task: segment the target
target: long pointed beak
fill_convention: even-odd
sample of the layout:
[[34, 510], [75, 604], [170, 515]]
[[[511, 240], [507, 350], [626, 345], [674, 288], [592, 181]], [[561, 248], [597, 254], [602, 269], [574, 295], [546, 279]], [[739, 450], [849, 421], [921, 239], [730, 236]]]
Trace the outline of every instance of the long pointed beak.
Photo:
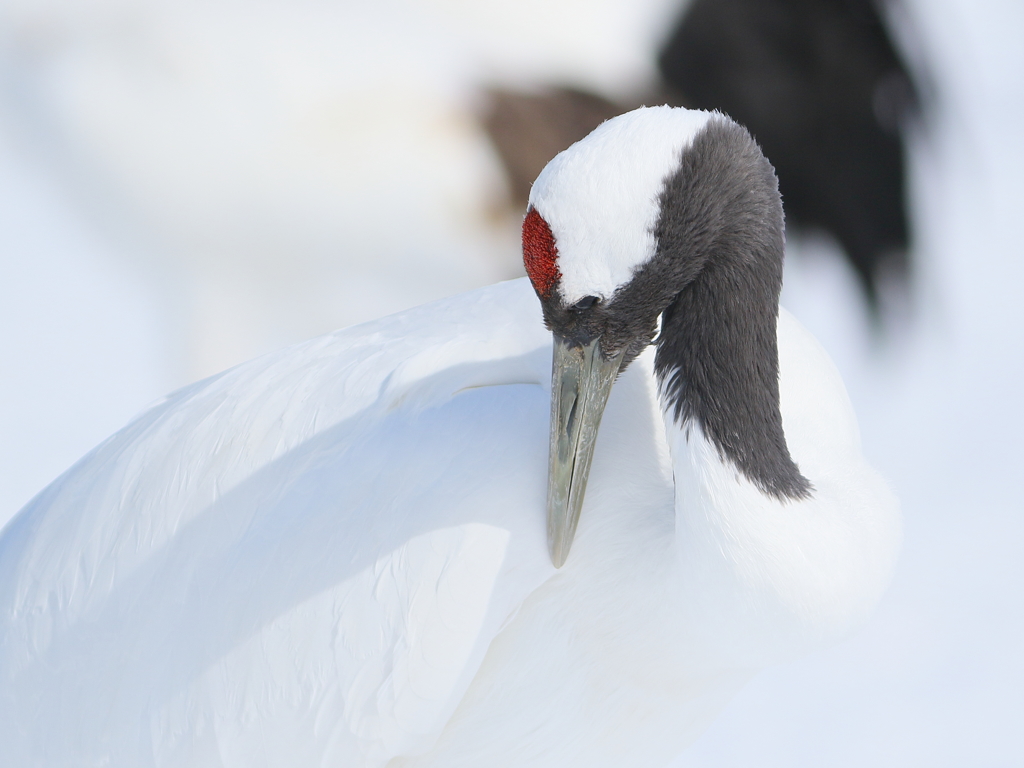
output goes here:
[[567, 558], [576, 530], [583, 501], [600, 422], [610, 391], [620, 367], [622, 352], [608, 359], [601, 352], [599, 338], [584, 346], [571, 346], [566, 340], [555, 335], [553, 349], [549, 468], [547, 505], [548, 541], [553, 564], [559, 569]]

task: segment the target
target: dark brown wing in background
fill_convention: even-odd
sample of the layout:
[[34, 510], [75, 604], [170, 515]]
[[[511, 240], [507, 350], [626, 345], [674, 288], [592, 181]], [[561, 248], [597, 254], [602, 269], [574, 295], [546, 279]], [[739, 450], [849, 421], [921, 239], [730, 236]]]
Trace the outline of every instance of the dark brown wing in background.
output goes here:
[[623, 107], [599, 96], [574, 88], [554, 87], [533, 93], [527, 93], [495, 88], [489, 91], [489, 108], [484, 118], [485, 126], [506, 170], [515, 205], [525, 207], [531, 185], [544, 167], [554, 156], [588, 134], [605, 120], [626, 111]]

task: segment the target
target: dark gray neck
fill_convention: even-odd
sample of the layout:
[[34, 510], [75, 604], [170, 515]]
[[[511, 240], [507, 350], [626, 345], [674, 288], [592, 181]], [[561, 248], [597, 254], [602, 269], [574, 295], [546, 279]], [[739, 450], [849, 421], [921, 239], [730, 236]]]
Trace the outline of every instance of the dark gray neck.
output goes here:
[[773, 169], [744, 129], [725, 120], [713, 120], [684, 154], [679, 171], [667, 180], [662, 197], [662, 214], [657, 227], [658, 251], [651, 265], [662, 264], [656, 272], [677, 271], [682, 286], [663, 312], [655, 368], [667, 408], [680, 426], [695, 422], [724, 458], [730, 460], [760, 491], [779, 499], [807, 498], [812, 488], [789, 455], [779, 407], [777, 320], [784, 251], [783, 214]]

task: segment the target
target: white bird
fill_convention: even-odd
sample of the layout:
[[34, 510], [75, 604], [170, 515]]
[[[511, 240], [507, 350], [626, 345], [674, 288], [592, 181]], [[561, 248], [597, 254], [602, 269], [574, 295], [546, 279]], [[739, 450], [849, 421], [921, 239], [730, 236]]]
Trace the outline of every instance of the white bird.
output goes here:
[[525, 279], [474, 291], [269, 354], [172, 394], [94, 450], [26, 507], [0, 537], [0, 742], [9, 765], [200, 766], [657, 766], [676, 756], [755, 670], [837, 639], [864, 619], [886, 585], [900, 535], [895, 498], [861, 456], [855, 419], [838, 375], [817, 342], [778, 306], [783, 254], [782, 208], [772, 168], [744, 129], [718, 114], [657, 107], [614, 118], [553, 160], [536, 181], [524, 225]]

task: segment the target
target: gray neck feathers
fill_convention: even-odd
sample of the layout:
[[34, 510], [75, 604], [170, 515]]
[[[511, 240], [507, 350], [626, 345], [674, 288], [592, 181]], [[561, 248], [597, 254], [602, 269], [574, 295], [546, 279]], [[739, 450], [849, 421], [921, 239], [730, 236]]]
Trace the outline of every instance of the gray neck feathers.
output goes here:
[[783, 212], [774, 171], [745, 129], [725, 119], [715, 119], [683, 154], [679, 169], [667, 179], [661, 197], [661, 215], [655, 232], [659, 246], [655, 257], [643, 270], [643, 283], [655, 280], [678, 291], [664, 309], [655, 367], [667, 409], [681, 426], [695, 421], [723, 458], [729, 460], [764, 493], [782, 500], [809, 497], [812, 488], [789, 455], [779, 407], [778, 360], [776, 329], [784, 250]]

